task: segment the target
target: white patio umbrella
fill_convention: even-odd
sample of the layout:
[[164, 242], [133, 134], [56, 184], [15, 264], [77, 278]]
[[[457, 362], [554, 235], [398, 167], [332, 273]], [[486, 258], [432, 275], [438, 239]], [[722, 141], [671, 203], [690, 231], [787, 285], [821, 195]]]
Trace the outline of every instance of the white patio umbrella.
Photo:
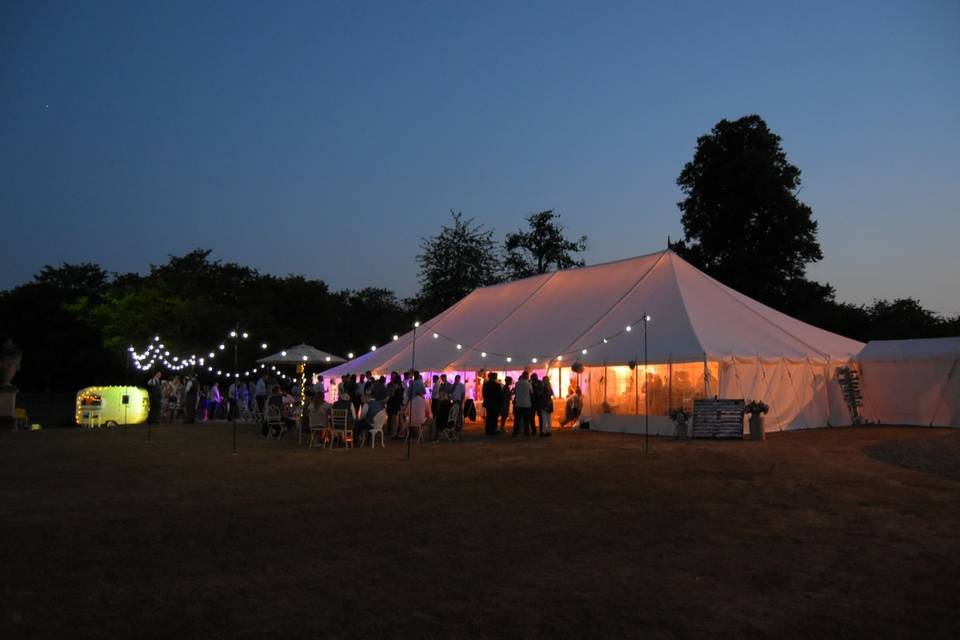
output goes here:
[[296, 365], [300, 364], [321, 365], [331, 365], [346, 362], [344, 358], [326, 352], [309, 345], [301, 343], [257, 360], [258, 363], [276, 365]]

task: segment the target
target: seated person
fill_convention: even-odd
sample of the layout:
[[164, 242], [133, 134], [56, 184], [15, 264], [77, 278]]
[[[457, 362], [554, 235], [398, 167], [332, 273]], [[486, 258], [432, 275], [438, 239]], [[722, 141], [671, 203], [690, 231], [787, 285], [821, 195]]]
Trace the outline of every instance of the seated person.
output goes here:
[[322, 395], [317, 394], [313, 396], [308, 409], [309, 423], [312, 428], [322, 428], [329, 426], [329, 419], [332, 406], [330, 403], [326, 402]]
[[[279, 386], [274, 386], [271, 395], [268, 397], [265, 411], [269, 412], [271, 407], [275, 407], [279, 410], [282, 422], [287, 430], [295, 426], [295, 421], [289, 415], [289, 404], [285, 403], [285, 399]], [[263, 437], [268, 436], [270, 427], [266, 420], [267, 412], [265, 415], [262, 430]], [[279, 436], [280, 434], [276, 425], [273, 425], [273, 436]]]
[[347, 429], [353, 429], [356, 422], [356, 413], [349, 393], [343, 391], [340, 395], [338, 400], [331, 406], [331, 412], [339, 410], [346, 410], [347, 414]]
[[[411, 400], [409, 408], [410, 414], [409, 426], [418, 429], [423, 428], [426, 422], [431, 418], [430, 405], [426, 400], [423, 394], [415, 394]], [[428, 434], [428, 437], [432, 437], [432, 434]]]
[[360, 442], [360, 436], [368, 432], [372, 429], [374, 417], [385, 408], [383, 403], [379, 400], [372, 398], [364, 404], [361, 410], [360, 415], [353, 428], [355, 442]]

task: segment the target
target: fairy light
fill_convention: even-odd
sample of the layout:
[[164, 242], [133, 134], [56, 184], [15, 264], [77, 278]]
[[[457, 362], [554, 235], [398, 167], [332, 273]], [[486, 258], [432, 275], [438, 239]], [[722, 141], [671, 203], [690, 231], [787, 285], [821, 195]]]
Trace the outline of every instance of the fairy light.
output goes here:
[[372, 345], [370, 349], [371, 352], [375, 352], [377, 349], [376, 345]]
[[396, 334], [394, 334], [392, 339], [394, 340], [392, 341], [397, 341], [399, 340], [399, 336]]
[[265, 342], [263, 343], [261, 343], [261, 348], [262, 350], [266, 350], [268, 348], [268, 344]]
[[487, 357], [487, 353], [485, 352], [481, 352], [481, 356], [482, 358], [486, 358]]
[[281, 351], [281, 357], [286, 357], [287, 353], [285, 350], [283, 351]]

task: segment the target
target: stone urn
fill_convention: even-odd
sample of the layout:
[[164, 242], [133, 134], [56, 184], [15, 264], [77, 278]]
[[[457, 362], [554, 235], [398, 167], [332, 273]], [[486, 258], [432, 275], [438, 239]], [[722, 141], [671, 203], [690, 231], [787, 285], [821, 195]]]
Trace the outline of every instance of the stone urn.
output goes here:
[[22, 352], [9, 338], [0, 348], [0, 386], [12, 386], [11, 383], [14, 376], [19, 370], [22, 357]]

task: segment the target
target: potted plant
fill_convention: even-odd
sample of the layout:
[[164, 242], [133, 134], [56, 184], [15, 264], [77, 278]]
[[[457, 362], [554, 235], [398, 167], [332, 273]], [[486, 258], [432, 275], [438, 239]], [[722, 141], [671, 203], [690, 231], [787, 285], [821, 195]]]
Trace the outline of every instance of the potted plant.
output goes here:
[[669, 416], [673, 422], [675, 427], [675, 439], [686, 439], [687, 435], [687, 425], [690, 415], [681, 407], [669, 411]]
[[758, 400], [752, 400], [745, 405], [744, 412], [749, 414], [749, 424], [751, 439], [756, 440], [764, 440], [765, 438], [763, 415], [769, 411], [769, 406], [763, 402]]

